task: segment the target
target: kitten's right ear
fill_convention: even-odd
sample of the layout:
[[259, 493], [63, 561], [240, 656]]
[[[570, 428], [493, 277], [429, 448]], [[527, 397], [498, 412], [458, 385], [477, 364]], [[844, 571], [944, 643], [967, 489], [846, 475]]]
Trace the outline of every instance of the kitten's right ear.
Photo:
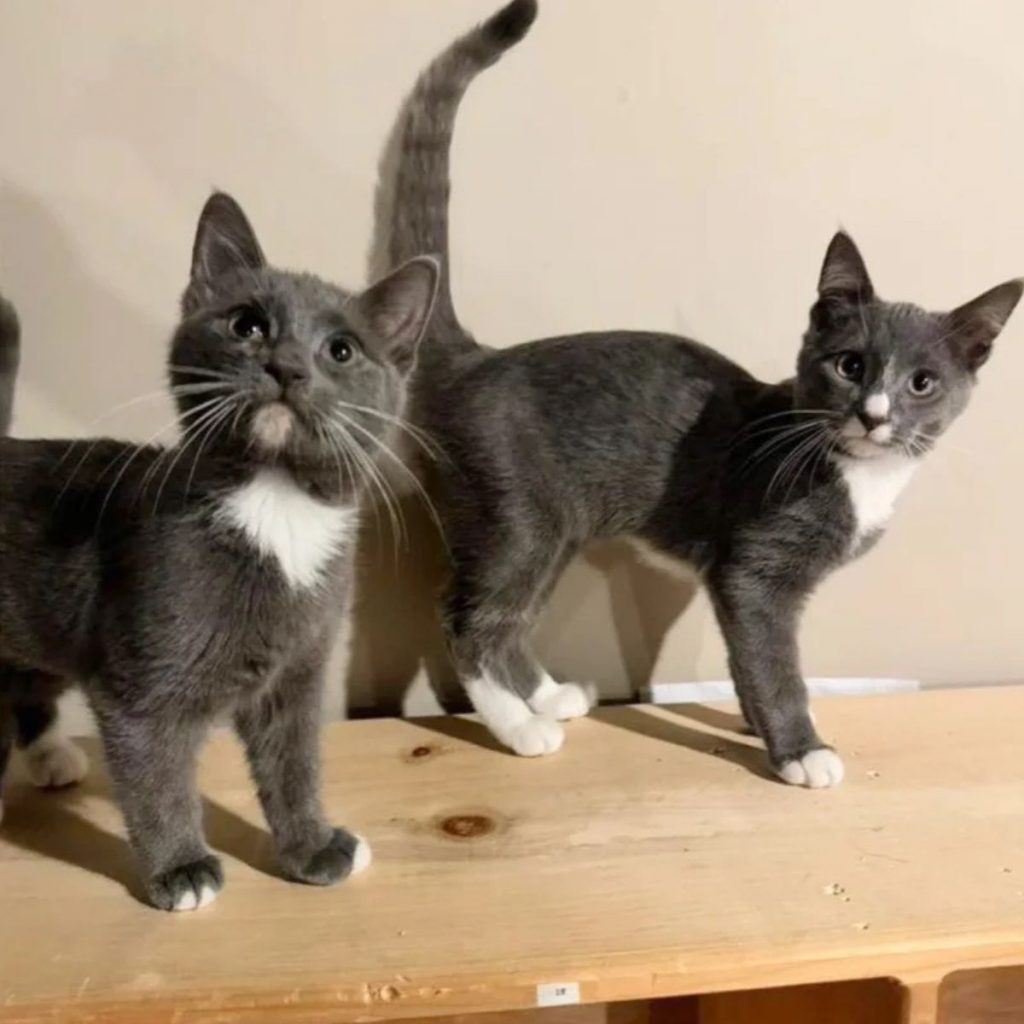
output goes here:
[[873, 286], [863, 259], [852, 238], [845, 232], [840, 230], [833, 237], [828, 247], [819, 278], [818, 293], [821, 299], [841, 299], [856, 304], [870, 301], [874, 296]]
[[1024, 292], [1024, 279], [1014, 279], [1001, 284], [959, 307], [948, 315], [954, 329], [948, 336], [948, 343], [971, 372], [976, 371], [989, 357], [995, 338], [999, 335]]
[[440, 277], [440, 262], [434, 256], [420, 256], [409, 260], [386, 277], [378, 281], [355, 298], [355, 304], [383, 345], [385, 356], [403, 373], [408, 373], [414, 364], [417, 347], [424, 334], [433, 309]]
[[200, 216], [194, 243], [192, 256], [191, 279], [194, 284], [208, 285], [223, 275], [240, 270], [258, 270], [267, 264], [254, 231], [239, 204], [225, 192], [215, 192], [207, 201]]

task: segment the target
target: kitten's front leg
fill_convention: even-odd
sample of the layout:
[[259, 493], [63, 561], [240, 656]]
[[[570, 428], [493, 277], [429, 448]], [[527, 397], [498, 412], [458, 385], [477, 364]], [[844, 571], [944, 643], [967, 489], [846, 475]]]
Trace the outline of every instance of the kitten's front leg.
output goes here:
[[322, 665], [303, 663], [288, 668], [270, 691], [237, 710], [235, 725], [245, 745], [264, 813], [275, 840], [281, 864], [288, 877], [311, 884], [330, 885], [367, 867], [371, 858], [370, 848], [364, 839], [342, 828], [333, 827], [325, 820], [320, 799], [319, 768], [319, 744]]
[[723, 573], [709, 585], [728, 651], [730, 668], [746, 722], [765, 741], [773, 771], [789, 784], [820, 788], [837, 785], [843, 779], [843, 764], [838, 755], [819, 738], [809, 709], [807, 689], [800, 671], [796, 636], [801, 594], [787, 595], [782, 588], [766, 585], [764, 578]]
[[205, 722], [174, 714], [132, 713], [103, 699], [93, 701], [107, 762], [135, 854], [139, 862], [148, 899], [157, 908], [170, 911], [196, 910], [214, 900], [224, 883], [219, 859], [209, 851], [203, 836], [201, 806], [195, 783], [196, 752], [205, 734]]

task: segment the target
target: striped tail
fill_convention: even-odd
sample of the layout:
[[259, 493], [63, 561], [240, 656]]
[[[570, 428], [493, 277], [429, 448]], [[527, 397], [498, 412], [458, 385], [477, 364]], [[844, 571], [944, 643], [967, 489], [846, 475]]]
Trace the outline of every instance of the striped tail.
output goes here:
[[7, 434], [11, 424], [15, 386], [19, 362], [20, 348], [20, 330], [18, 318], [14, 306], [0, 296], [0, 437]]
[[537, 14], [537, 0], [514, 0], [490, 18], [460, 38], [434, 60], [421, 75], [400, 113], [381, 162], [376, 201], [378, 243], [373, 260], [374, 277], [418, 254], [431, 253], [441, 257], [442, 271], [438, 294], [425, 348], [443, 346], [450, 351], [476, 347], [472, 337], [460, 326], [451, 298], [449, 264], [449, 225], [450, 155], [456, 113], [464, 93], [477, 74], [497, 61], [505, 51], [525, 37]]

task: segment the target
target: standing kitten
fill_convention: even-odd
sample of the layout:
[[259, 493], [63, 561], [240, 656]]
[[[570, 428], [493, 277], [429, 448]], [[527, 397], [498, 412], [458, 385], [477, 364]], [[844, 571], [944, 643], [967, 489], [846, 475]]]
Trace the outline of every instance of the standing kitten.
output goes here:
[[[170, 346], [170, 378], [184, 437], [175, 449], [110, 442], [0, 441], [0, 713], [0, 754], [6, 754], [15, 733], [33, 757], [68, 749], [52, 737], [56, 695], [74, 679], [80, 680], [99, 724], [106, 757], [151, 902], [164, 910], [191, 910], [213, 899], [222, 884], [221, 865], [205, 844], [194, 776], [197, 750], [215, 716], [230, 711], [243, 742], [282, 866], [291, 879], [329, 885], [366, 865], [370, 851], [361, 839], [326, 822], [319, 798], [318, 745], [321, 678], [333, 624], [346, 598], [360, 493], [390, 437], [420, 336], [432, 305], [438, 274], [434, 260], [416, 258], [361, 294], [350, 294], [311, 275], [288, 273], [269, 267], [246, 217], [230, 197], [212, 196], [200, 218], [181, 321]], [[70, 773], [36, 776], [43, 783], [73, 782], [83, 766]]]
[[[526, 636], [562, 570], [579, 548], [595, 538], [626, 536], [647, 552], [694, 565], [708, 586], [728, 648], [731, 670], [747, 720], [765, 741], [772, 767], [786, 782], [818, 787], [840, 782], [843, 764], [816, 734], [798, 661], [797, 624], [804, 602], [827, 573], [871, 547], [922, 456], [965, 407], [982, 363], [1022, 293], [1021, 281], [1008, 281], [948, 314], [878, 299], [853, 240], [839, 232], [828, 247], [794, 380], [763, 384], [723, 356], [693, 341], [666, 334], [620, 331], [548, 339], [496, 351], [479, 346], [457, 322], [446, 273], [413, 386], [412, 416], [444, 449], [436, 468], [444, 529], [454, 565], [442, 615], [457, 670], [479, 715], [500, 741], [527, 757], [557, 751], [565, 737], [558, 721], [587, 713], [587, 694], [579, 685], [555, 683], [529, 654]], [[382, 209], [391, 207], [389, 255], [393, 262], [425, 249], [447, 255], [450, 146], [457, 107], [471, 79], [526, 33], [537, 11], [534, 0], [516, 0], [437, 58], [421, 77], [400, 118], [393, 141], [400, 158], [392, 183], [382, 183]]]

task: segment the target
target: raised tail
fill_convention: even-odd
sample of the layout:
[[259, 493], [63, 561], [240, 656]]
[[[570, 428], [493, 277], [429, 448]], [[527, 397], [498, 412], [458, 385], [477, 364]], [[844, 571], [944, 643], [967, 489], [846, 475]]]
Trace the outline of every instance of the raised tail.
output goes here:
[[456, 113], [464, 93], [477, 74], [497, 61], [505, 51], [525, 37], [537, 14], [537, 0], [515, 0], [459, 39], [435, 59], [420, 76], [400, 112], [381, 161], [376, 200], [376, 238], [372, 270], [375, 277], [417, 255], [430, 252], [441, 257], [442, 268], [437, 297], [428, 336], [451, 349], [474, 347], [475, 343], [458, 322], [450, 291], [448, 213], [450, 186], [450, 154]]
[[8, 433], [12, 417], [14, 393], [20, 354], [20, 329], [19, 322], [14, 306], [0, 296], [0, 437]]

